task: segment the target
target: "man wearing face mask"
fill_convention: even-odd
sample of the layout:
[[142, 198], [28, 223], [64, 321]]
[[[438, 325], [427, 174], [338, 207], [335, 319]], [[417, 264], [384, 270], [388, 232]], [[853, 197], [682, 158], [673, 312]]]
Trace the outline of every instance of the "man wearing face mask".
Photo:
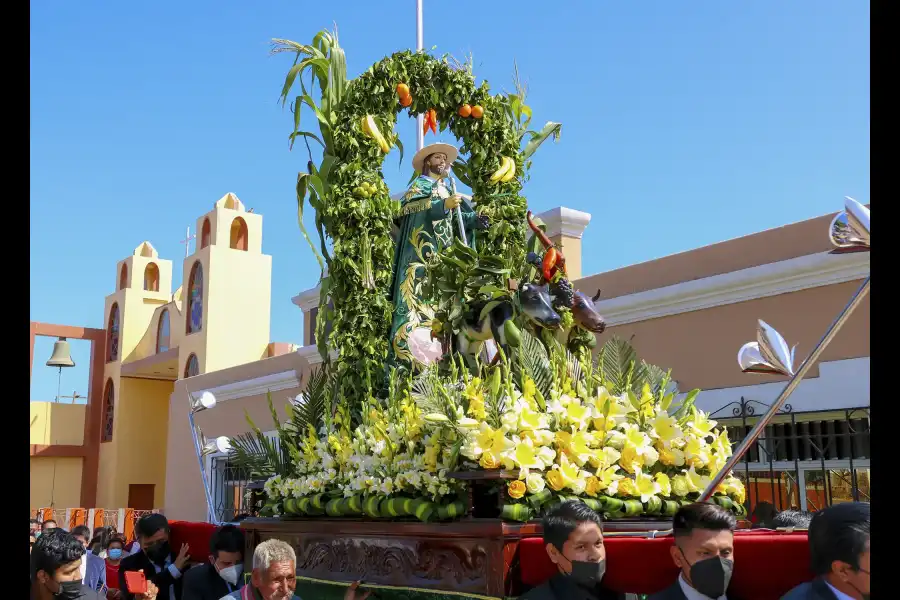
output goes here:
[[726, 593], [732, 574], [734, 562], [734, 531], [737, 524], [736, 517], [729, 511], [713, 503], [697, 502], [680, 508], [673, 518], [674, 544], [670, 550], [674, 563], [681, 571], [677, 581], [667, 589], [651, 596], [649, 600], [726, 600]]
[[136, 523], [135, 530], [142, 550], [121, 560], [119, 571], [119, 586], [123, 600], [132, 600], [136, 597], [129, 593], [125, 580], [125, 573], [131, 571], [143, 571], [147, 580], [153, 582], [159, 589], [160, 600], [182, 600], [182, 575], [190, 558], [187, 544], [183, 544], [177, 556], [173, 557], [169, 544], [169, 527], [167, 519], [160, 513], [145, 515]]
[[[99, 593], [82, 584], [80, 572], [81, 561], [85, 551], [82, 543], [72, 535], [60, 529], [45, 532], [36, 542], [31, 552], [31, 583], [30, 600], [103, 600]], [[136, 600], [156, 600], [156, 587], [148, 584], [148, 592], [136, 598]]]
[[547, 582], [522, 596], [520, 600], [626, 600], [629, 596], [613, 592], [603, 587], [601, 582], [605, 573], [606, 553], [603, 541], [601, 516], [580, 501], [566, 501], [552, 508], [543, 519], [543, 540], [550, 559], [557, 567], [559, 572]]
[[866, 503], [852, 502], [837, 504], [815, 513], [809, 526], [808, 535], [812, 571], [816, 574], [815, 580], [800, 585], [783, 596], [782, 600], [869, 600], [870, 594], [870, 505]]
[[182, 600], [217, 600], [242, 587], [244, 536], [240, 529], [233, 525], [223, 525], [211, 536], [209, 562], [188, 570], [184, 577]]

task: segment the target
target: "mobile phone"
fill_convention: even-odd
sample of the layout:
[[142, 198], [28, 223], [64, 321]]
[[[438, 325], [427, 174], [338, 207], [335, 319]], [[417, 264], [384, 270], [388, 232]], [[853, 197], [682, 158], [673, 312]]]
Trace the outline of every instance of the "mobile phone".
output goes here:
[[125, 574], [125, 582], [129, 593], [137, 595], [138, 594], [145, 594], [147, 591], [147, 582], [146, 577], [143, 571], [127, 571]]

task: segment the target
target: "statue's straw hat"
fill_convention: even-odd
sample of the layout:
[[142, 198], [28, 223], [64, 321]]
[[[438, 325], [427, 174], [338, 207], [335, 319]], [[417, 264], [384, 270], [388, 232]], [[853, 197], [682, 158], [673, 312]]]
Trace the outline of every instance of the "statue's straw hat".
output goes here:
[[417, 173], [421, 173], [423, 168], [425, 159], [430, 155], [436, 153], [446, 153], [448, 166], [452, 165], [458, 155], [458, 149], [452, 145], [444, 143], [434, 143], [424, 147], [415, 154], [412, 160], [412, 165]]

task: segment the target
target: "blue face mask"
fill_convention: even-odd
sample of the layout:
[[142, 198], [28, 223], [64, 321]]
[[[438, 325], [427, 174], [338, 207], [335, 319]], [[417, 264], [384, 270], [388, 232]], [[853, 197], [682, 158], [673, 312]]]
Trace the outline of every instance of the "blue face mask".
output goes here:
[[122, 557], [123, 551], [121, 548], [113, 548], [108, 550], [108, 554], [109, 558], [113, 560], [117, 560]]

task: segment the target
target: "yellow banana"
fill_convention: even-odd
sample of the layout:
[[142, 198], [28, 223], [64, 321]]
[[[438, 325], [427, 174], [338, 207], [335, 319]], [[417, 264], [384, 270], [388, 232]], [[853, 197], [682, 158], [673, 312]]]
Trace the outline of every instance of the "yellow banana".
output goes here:
[[508, 182], [512, 180], [516, 175], [516, 166], [515, 161], [511, 157], [507, 157], [508, 162], [509, 164], [509, 168], [506, 174], [501, 178], [501, 182]]
[[371, 115], [367, 115], [362, 118], [362, 131], [368, 136], [374, 139], [381, 149], [382, 151], [386, 153], [390, 151], [390, 145], [381, 133], [374, 119]]
[[509, 163], [507, 157], [501, 157], [501, 164], [499, 168], [493, 173], [490, 179], [491, 182], [496, 182], [501, 180], [506, 174], [509, 169]]

